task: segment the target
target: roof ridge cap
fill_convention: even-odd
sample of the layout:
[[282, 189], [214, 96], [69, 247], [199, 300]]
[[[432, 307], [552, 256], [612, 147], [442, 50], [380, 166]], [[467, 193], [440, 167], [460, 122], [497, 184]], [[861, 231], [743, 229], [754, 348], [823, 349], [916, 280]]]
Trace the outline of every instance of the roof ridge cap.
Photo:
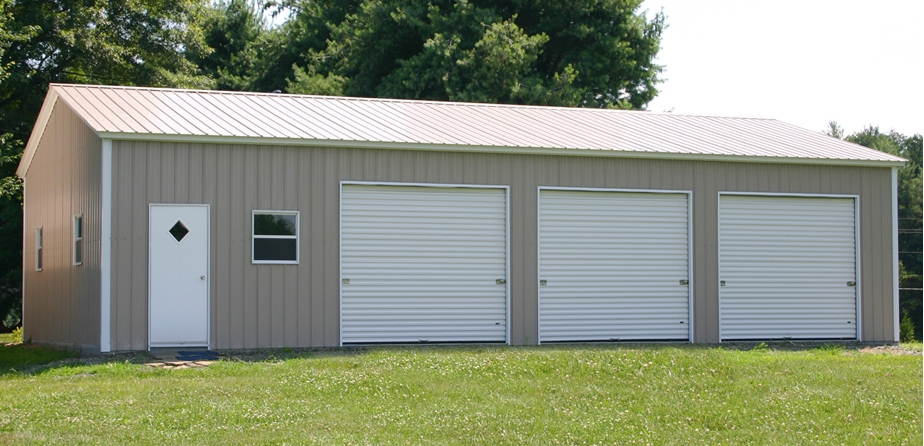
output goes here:
[[89, 88], [113, 90], [128, 90], [219, 95], [275, 97], [282, 99], [302, 98], [355, 102], [378, 102], [402, 104], [417, 104], [441, 106], [453, 106], [520, 109], [535, 109], [544, 110], [553, 109], [559, 111], [581, 113], [617, 113], [679, 117], [744, 120], [780, 121], [774, 118], [758, 117], [727, 116], [710, 114], [698, 114], [663, 112], [658, 112], [646, 110], [632, 110], [586, 107], [572, 107], [549, 105], [521, 104], [507, 104], [472, 102], [428, 100], [417, 99], [383, 98], [357, 97], [353, 96], [336, 96], [244, 91], [214, 90], [180, 88], [108, 85], [51, 83], [50, 87], [71, 88]]

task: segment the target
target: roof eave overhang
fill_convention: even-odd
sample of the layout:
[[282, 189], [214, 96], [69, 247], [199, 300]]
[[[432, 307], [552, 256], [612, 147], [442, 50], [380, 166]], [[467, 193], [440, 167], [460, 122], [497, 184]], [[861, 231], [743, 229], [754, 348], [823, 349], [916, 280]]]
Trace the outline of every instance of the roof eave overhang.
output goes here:
[[110, 132], [97, 132], [98, 136], [104, 139], [136, 141], [177, 142], [196, 143], [330, 147], [432, 151], [544, 155], [606, 157], [675, 160], [791, 164], [874, 167], [901, 167], [906, 161], [849, 159], [776, 157], [772, 156], [761, 156], [632, 151], [512, 146], [490, 146], [369, 141], [261, 137], [157, 134]]
[[20, 162], [15, 173], [21, 178], [25, 178], [37, 148], [43, 136], [49, 120], [59, 97], [58, 93], [52, 84], [49, 88], [37, 119], [25, 148]]

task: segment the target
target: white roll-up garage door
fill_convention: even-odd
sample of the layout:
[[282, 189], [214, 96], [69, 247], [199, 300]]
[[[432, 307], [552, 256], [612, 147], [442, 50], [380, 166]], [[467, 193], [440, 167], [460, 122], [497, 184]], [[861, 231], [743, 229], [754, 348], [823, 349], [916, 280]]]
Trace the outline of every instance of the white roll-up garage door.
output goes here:
[[754, 196], [720, 195], [719, 211], [720, 336], [722, 340], [749, 339], [857, 339], [856, 249], [855, 200], [851, 198]]
[[557, 190], [539, 190], [539, 270], [540, 342], [615, 340], [689, 340], [689, 202], [687, 194]]
[[342, 185], [341, 205], [341, 342], [346, 343], [406, 342], [504, 342], [506, 338], [507, 314], [507, 206], [505, 189], [362, 185]]

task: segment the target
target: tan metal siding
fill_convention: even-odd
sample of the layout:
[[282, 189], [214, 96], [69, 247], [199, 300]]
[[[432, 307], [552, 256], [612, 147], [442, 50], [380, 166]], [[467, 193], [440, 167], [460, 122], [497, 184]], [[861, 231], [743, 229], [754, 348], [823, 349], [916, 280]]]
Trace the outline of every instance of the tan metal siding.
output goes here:
[[[114, 241], [113, 302], [114, 316], [113, 349], [146, 349], [147, 317], [147, 203], [202, 202], [212, 205], [212, 333], [216, 348], [228, 348], [336, 346], [339, 342], [339, 183], [345, 181], [510, 185], [510, 251], [511, 343], [532, 344], [537, 343], [537, 187], [544, 186], [674, 190], [692, 190], [693, 242], [694, 341], [718, 343], [718, 300], [717, 203], [719, 191], [846, 194], [860, 196], [862, 319], [864, 341], [889, 341], [893, 332], [891, 300], [890, 177], [890, 168], [814, 166], [495, 154], [406, 151], [395, 150], [129, 142], [113, 143], [114, 185]], [[300, 210], [300, 263], [296, 265], [251, 265], [251, 211], [255, 209]]]
[[[79, 346], [98, 351], [100, 342], [100, 262], [101, 218], [101, 166], [102, 142], [73, 111], [60, 101], [52, 113], [26, 178], [24, 197], [24, 338], [37, 341]], [[84, 257], [82, 266], [73, 266], [73, 219], [76, 214], [83, 214], [84, 234]], [[35, 229], [38, 225], [43, 227], [43, 271], [35, 271]]]
[[[860, 242], [862, 299], [861, 299], [863, 334], [864, 340], [890, 340], [894, 334], [894, 323], [891, 305], [881, 305], [880, 302], [891, 298], [892, 288], [892, 278], [891, 274], [892, 256], [898, 255], [891, 248], [891, 185], [885, 180], [891, 176], [887, 169], [876, 170], [858, 169], [863, 178], [863, 194], [860, 199], [860, 206], [867, 209], [861, 213], [860, 225], [861, 233]], [[876, 274], [880, 269], [889, 273]]]

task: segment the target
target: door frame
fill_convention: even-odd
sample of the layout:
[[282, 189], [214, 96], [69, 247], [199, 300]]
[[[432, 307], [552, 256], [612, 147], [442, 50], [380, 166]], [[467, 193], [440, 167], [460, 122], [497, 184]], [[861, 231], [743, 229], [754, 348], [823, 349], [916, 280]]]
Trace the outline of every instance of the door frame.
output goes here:
[[558, 191], [629, 193], [671, 194], [687, 196], [687, 223], [688, 301], [688, 338], [687, 343], [694, 343], [695, 328], [694, 305], [695, 280], [693, 258], [694, 260], [693, 195], [693, 190], [609, 188], [577, 187], [547, 186], [538, 186], [536, 196], [536, 275], [537, 279], [536, 286], [536, 298], [537, 344], [541, 345], [541, 287], [539, 283], [541, 251], [540, 234], [541, 206], [541, 194], [543, 190]]
[[178, 203], [149, 203], [148, 215], [147, 272], [148, 287], [147, 306], [147, 338], [148, 350], [151, 351], [152, 310], [151, 312], [152, 298], [152, 283], [151, 279], [152, 275], [152, 269], [150, 241], [151, 235], [150, 221], [151, 217], [151, 210], [155, 207], [194, 207], [205, 208], [206, 212], [206, 239], [207, 243], [206, 252], [206, 269], [207, 273], [206, 288], [206, 348], [212, 348], [211, 305], [211, 250], [212, 246], [211, 235], [211, 218], [210, 205], [207, 203], [200, 204]]
[[[717, 194], [716, 209], [716, 267], [716, 285], [720, 284], [722, 275], [721, 262], [722, 251], [719, 242], [722, 226], [721, 211], [722, 195], [780, 198], [827, 198], [854, 199], [854, 219], [855, 283], [856, 339], [859, 343], [863, 341], [863, 333], [862, 329], [863, 321], [861, 300], [862, 286], [861, 264], [862, 266], [860, 238], [861, 231], [860, 224], [860, 196], [852, 194], [822, 194], [800, 193], [723, 191], [719, 190]], [[721, 286], [717, 286], [718, 334], [718, 342], [722, 344], [722, 299]]]
[[441, 183], [401, 182], [355, 181], [341, 180], [338, 189], [338, 345], [343, 346], [342, 308], [343, 272], [343, 187], [352, 185], [367, 186], [427, 187], [433, 188], [499, 189], [504, 191], [505, 205], [505, 305], [505, 314], [506, 324], [504, 345], [511, 345], [511, 284], [510, 261], [511, 252], [510, 205], [510, 185], [470, 184]]

